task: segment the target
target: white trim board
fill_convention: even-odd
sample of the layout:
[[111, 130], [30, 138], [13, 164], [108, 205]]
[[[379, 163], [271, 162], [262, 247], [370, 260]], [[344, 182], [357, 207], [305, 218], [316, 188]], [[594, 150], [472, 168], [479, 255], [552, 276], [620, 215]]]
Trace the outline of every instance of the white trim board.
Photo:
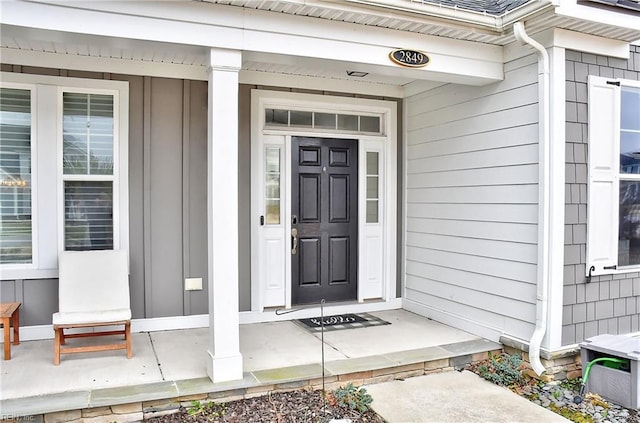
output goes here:
[[[288, 247], [291, 230], [291, 138], [298, 135], [321, 137], [358, 139], [360, 162], [359, 170], [358, 275], [358, 302], [376, 299], [390, 300], [394, 297], [396, 272], [397, 170], [397, 105], [394, 101], [364, 99], [259, 90], [252, 90], [252, 137], [251, 226], [252, 240], [251, 291], [252, 311], [261, 312], [267, 307], [291, 307], [291, 255]], [[381, 117], [381, 134], [367, 134], [303, 129], [294, 127], [264, 128], [265, 112], [267, 108], [376, 115]], [[280, 223], [260, 225], [260, 216], [267, 216], [264, 195], [264, 151], [266, 147], [282, 149], [280, 197]], [[366, 223], [364, 182], [366, 177], [363, 160], [367, 151], [380, 153], [380, 176], [382, 180], [380, 194], [381, 206], [379, 223]], [[372, 240], [374, 235], [370, 230], [372, 226], [379, 226], [375, 250], [372, 243], [366, 250], [367, 233]], [[380, 265], [379, 276], [370, 274], [365, 284], [366, 270]], [[377, 287], [370, 280], [376, 279]], [[366, 263], [371, 259], [376, 263]]]

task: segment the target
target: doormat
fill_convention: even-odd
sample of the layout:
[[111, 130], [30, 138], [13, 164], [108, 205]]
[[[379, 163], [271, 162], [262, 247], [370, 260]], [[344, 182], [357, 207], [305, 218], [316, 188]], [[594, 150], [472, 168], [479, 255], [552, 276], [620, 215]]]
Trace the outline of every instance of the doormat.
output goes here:
[[[359, 313], [357, 314], [346, 314], [324, 317], [324, 331], [333, 331], [347, 329], [363, 328], [367, 327], [387, 325], [391, 323], [367, 313]], [[301, 319], [296, 320], [302, 327], [312, 332], [321, 332], [322, 328], [321, 320], [320, 316], [315, 318]]]

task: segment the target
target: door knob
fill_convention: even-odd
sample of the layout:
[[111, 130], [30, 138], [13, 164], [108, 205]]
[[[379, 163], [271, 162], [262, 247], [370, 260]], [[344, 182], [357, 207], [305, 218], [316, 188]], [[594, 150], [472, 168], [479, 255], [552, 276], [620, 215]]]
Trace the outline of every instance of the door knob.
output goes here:
[[298, 236], [298, 231], [296, 228], [292, 228], [291, 232], [292, 240], [292, 249], [291, 253], [292, 255], [296, 255], [297, 253], [298, 245], [298, 241], [297, 234]]

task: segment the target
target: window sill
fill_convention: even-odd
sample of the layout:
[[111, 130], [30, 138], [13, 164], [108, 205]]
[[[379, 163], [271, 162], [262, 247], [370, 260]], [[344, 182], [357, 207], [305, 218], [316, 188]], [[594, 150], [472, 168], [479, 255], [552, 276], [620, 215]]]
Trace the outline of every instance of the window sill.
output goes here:
[[24, 268], [20, 269], [16, 268], [0, 268], [0, 274], [1, 272], [0, 280], [4, 281], [13, 280], [47, 279], [58, 279], [58, 269], [44, 269]]

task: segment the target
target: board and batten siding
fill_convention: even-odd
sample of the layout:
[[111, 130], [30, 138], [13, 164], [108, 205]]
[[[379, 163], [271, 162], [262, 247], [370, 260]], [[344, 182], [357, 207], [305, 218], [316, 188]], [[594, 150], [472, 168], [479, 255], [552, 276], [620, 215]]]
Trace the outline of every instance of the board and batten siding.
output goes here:
[[405, 102], [406, 135], [406, 256], [404, 306], [408, 309], [459, 328], [496, 340], [503, 334], [527, 340], [533, 332], [536, 312], [538, 184], [538, 114], [537, 61], [535, 56], [527, 56], [505, 64], [505, 79], [498, 83], [480, 87], [447, 84], [409, 98]]
[[[130, 287], [133, 318], [146, 318], [206, 314], [208, 309], [207, 278], [206, 198], [207, 158], [207, 82], [201, 81], [109, 74], [59, 69], [34, 68], [25, 66], [2, 65], [2, 71], [81, 78], [123, 80], [129, 82], [130, 113], [129, 118], [129, 163]], [[58, 295], [57, 279], [0, 281], [0, 297], [2, 301], [22, 301], [21, 324], [25, 326], [50, 324], [53, 312], [57, 311]], [[203, 291], [184, 291], [184, 277], [203, 277]], [[250, 298], [243, 301], [250, 305]]]

